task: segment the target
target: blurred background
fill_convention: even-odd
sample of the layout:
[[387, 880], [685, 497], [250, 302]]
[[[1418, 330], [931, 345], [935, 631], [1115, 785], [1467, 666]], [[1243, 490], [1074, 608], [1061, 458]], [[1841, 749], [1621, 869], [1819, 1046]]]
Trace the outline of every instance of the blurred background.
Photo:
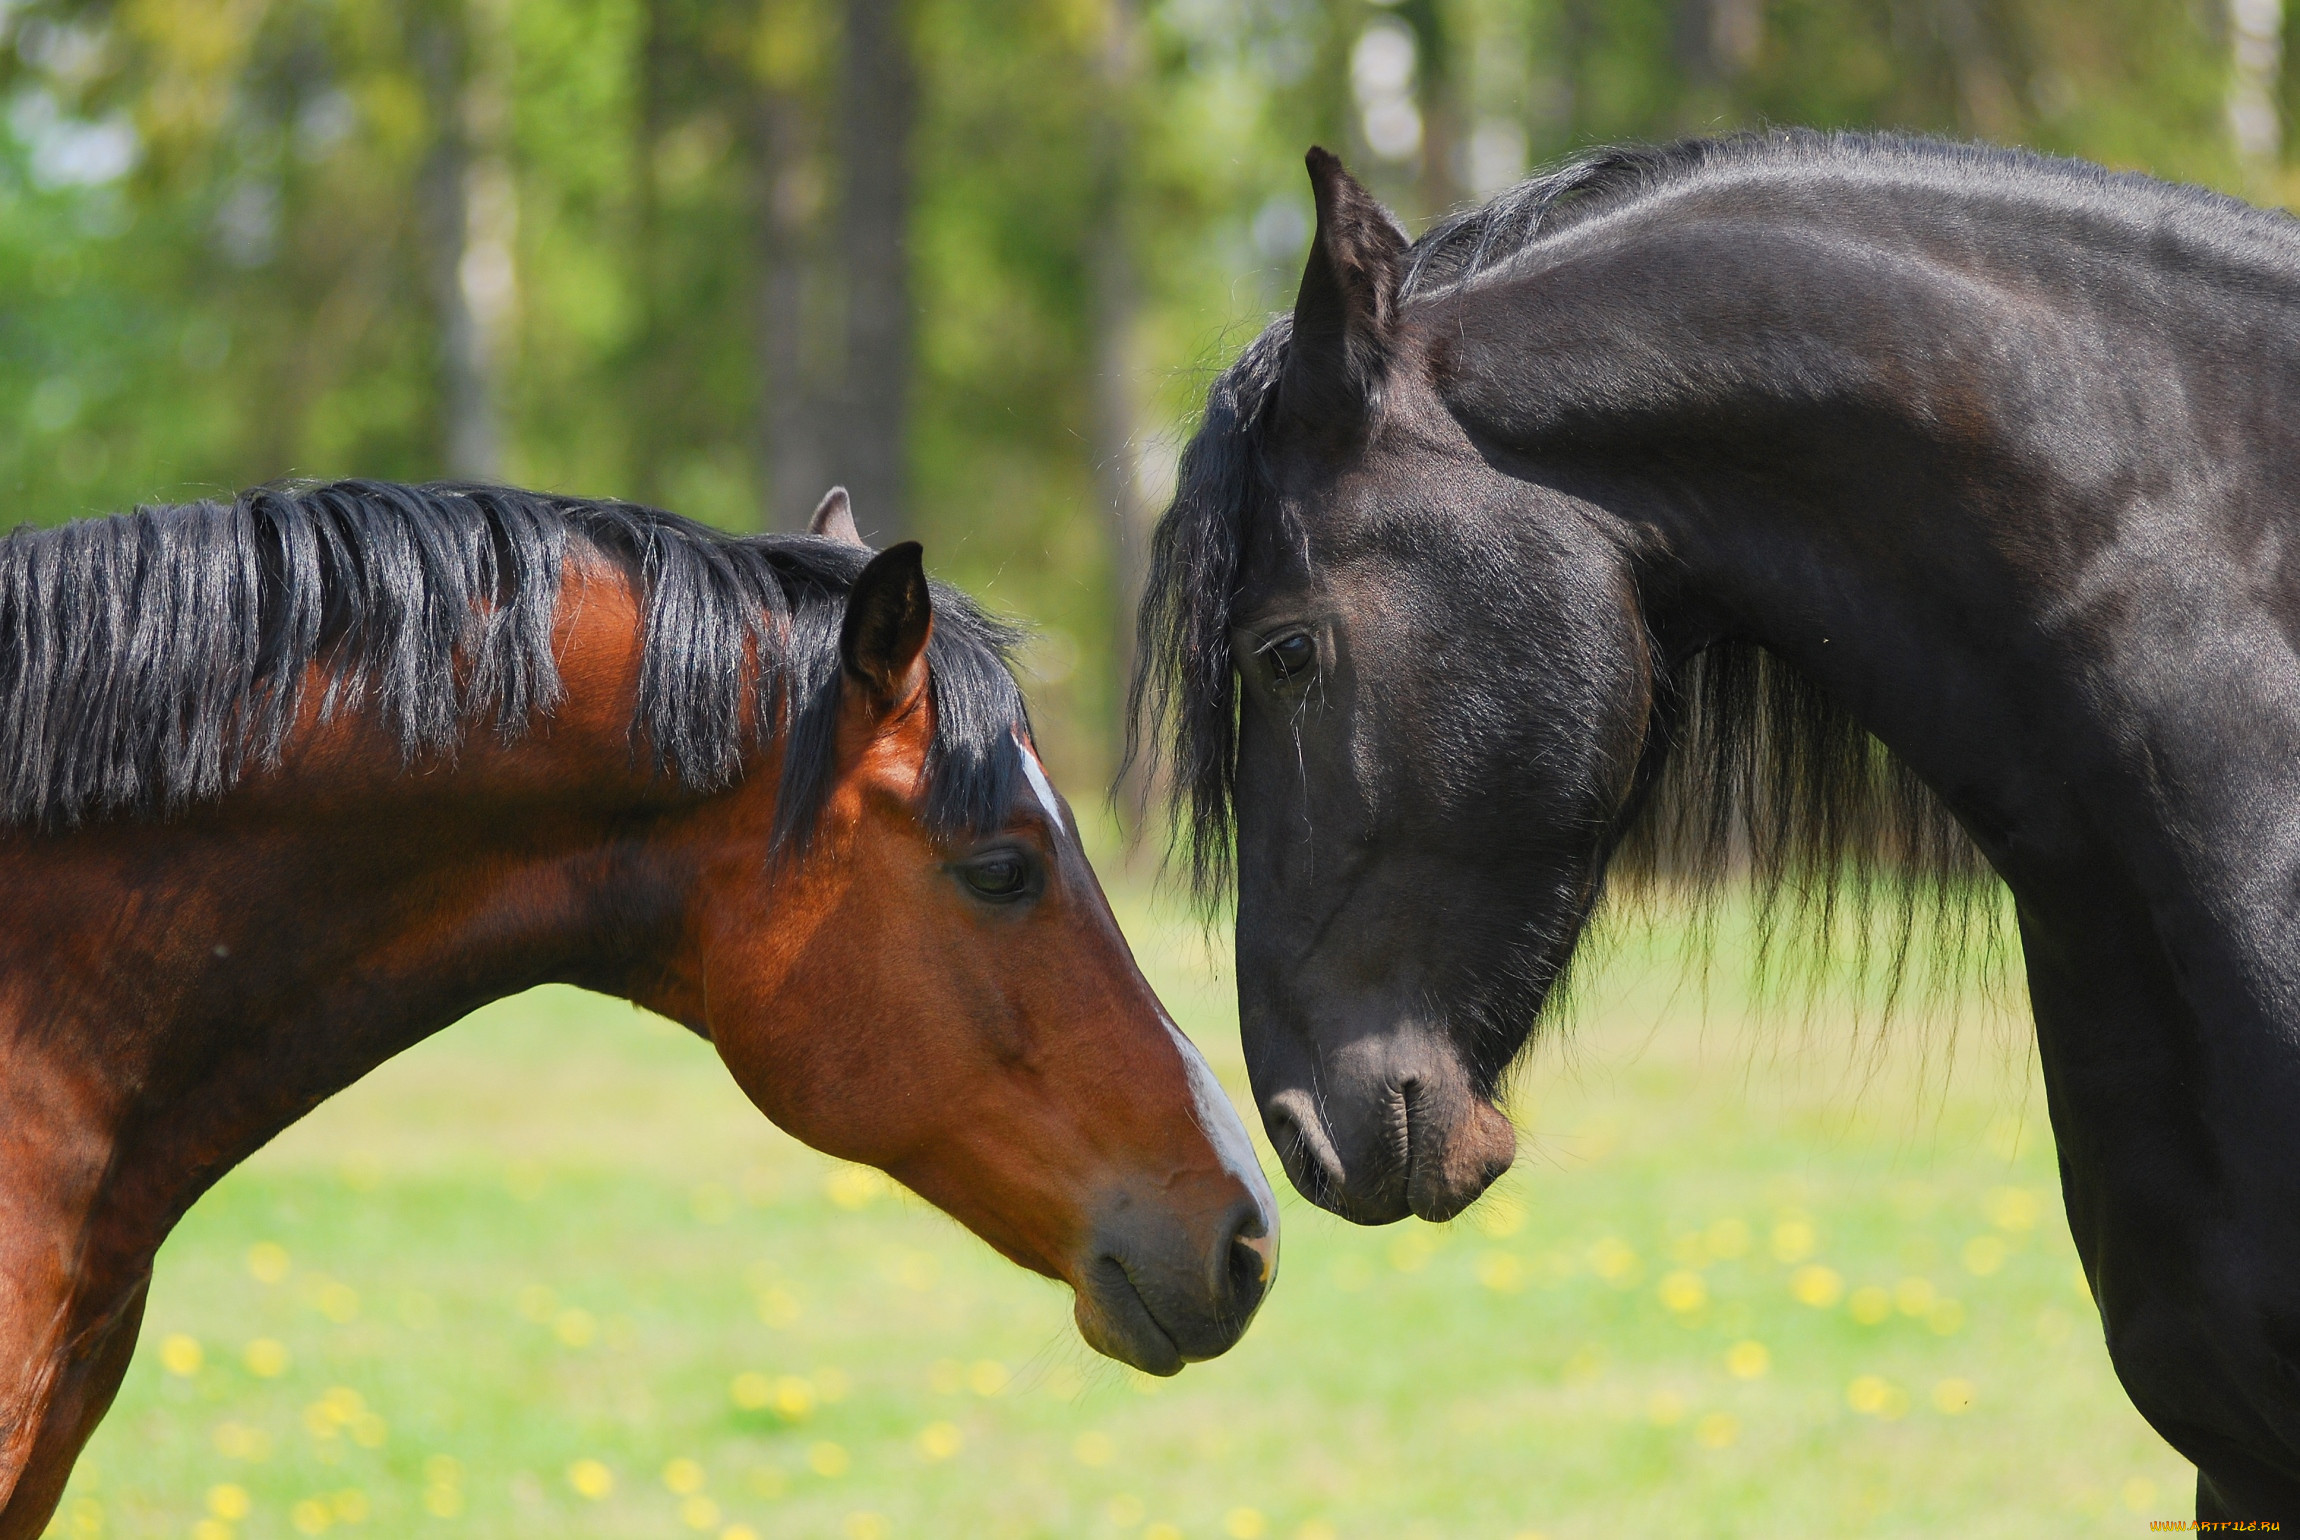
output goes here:
[[1292, 295], [1310, 224], [1302, 149], [1335, 146], [1414, 226], [1581, 146], [1775, 123], [1919, 129], [2036, 146], [2278, 200], [2292, 79], [2279, 0], [1123, 0], [0, 0], [0, 490], [8, 520], [44, 521], [292, 476], [480, 477], [655, 502], [735, 528], [793, 528], [834, 479], [851, 485], [865, 532], [925, 539], [933, 568], [1040, 622], [1036, 699], [1054, 766], [1082, 788], [1110, 767], [1125, 598], [1206, 379]]
[[[0, 490], [9, 520], [47, 521], [295, 476], [478, 477], [651, 501], [736, 529], [789, 529], [839, 480], [874, 539], [923, 538], [933, 570], [1038, 623], [1030, 686], [1048, 756], [1083, 807], [1113, 767], [1132, 584], [1204, 385], [1292, 294], [1310, 226], [1301, 150], [1333, 145], [1414, 225], [1585, 145], [1775, 123], [1906, 128], [2029, 145], [2284, 202], [2300, 88], [2279, 0], [0, 0]], [[299, 1535], [1283, 1537], [2124, 1533], [2185, 1511], [2191, 1474], [2121, 1397], [2069, 1246], [2018, 987], [1953, 989], [1886, 1034], [1850, 986], [1804, 1003], [1744, 991], [1727, 964], [1691, 988], [1666, 904], [1618, 938], [1517, 1082], [1526, 1154], [1500, 1192], [1454, 1226], [1355, 1231], [1291, 1198], [1282, 1287], [1236, 1353], [1160, 1385], [1091, 1359], [1068, 1327], [1068, 1300], [885, 1185], [783, 1140], [740, 1100], [701, 1043], [594, 996], [537, 991], [429, 1042], [311, 1117], [204, 1201], [162, 1255], [143, 1351], [54, 1532], [228, 1540]], [[1092, 831], [1144, 964], [1245, 1105], [1223, 936], [1150, 899], [1153, 865]]]

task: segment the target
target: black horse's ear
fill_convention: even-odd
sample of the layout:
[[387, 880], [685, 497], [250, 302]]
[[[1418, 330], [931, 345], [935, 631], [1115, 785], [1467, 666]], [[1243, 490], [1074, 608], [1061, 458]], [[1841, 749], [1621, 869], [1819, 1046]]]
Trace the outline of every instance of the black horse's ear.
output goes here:
[[908, 702], [924, 683], [925, 655], [933, 619], [928, 585], [923, 570], [921, 545], [908, 540], [881, 551], [863, 568], [848, 597], [840, 638], [841, 665], [849, 681], [869, 691], [883, 708]]
[[1391, 214], [1325, 149], [1312, 147], [1305, 158], [1316, 202], [1316, 229], [1293, 314], [1292, 337], [1282, 395], [1286, 411], [1306, 425], [1330, 431], [1353, 431], [1376, 399], [1387, 368], [1409, 241]]
[[808, 532], [812, 535], [867, 549], [867, 544], [860, 535], [853, 516], [849, 493], [844, 486], [834, 486], [825, 493], [809, 519]]

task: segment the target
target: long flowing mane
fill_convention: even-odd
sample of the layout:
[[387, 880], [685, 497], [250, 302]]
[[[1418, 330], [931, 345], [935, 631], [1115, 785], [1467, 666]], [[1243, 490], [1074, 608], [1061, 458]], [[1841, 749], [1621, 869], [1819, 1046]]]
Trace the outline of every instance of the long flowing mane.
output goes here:
[[[1849, 933], [1859, 972], [1879, 964], [1889, 1001], [1911, 964], [1912, 946], [1931, 931], [1947, 968], [1994, 959], [1999, 904], [1987, 864], [1940, 801], [1853, 718], [1802, 675], [1753, 642], [1728, 642], [1701, 653], [1661, 682], [1678, 707], [1661, 772], [1613, 847], [1611, 871], [1689, 886], [1706, 905], [1741, 882], [1754, 890], [1761, 944], [1782, 920], [1825, 952]], [[1163, 761], [1175, 849], [1198, 897], [1216, 900], [1232, 881], [1238, 699], [1228, 637], [1247, 547], [1255, 538], [1285, 538], [1264, 457], [1291, 336], [1291, 318], [1279, 316], [1212, 385], [1202, 423], [1182, 457], [1175, 497], [1158, 526], [1140, 619], [1126, 758]], [[1590, 153], [1434, 226], [1410, 246], [1401, 305], [1504, 272], [1512, 258], [1563, 232], [1692, 181], [1799, 167], [1997, 192], [2081, 209], [2131, 229], [2170, 219], [2225, 252], [2291, 247], [2294, 222], [2207, 191], [2017, 151], [1900, 137], [1787, 131]]]
[[[844, 597], [869, 557], [855, 546], [804, 536], [737, 537], [653, 508], [484, 486], [346, 482], [285, 488], [16, 532], [0, 541], [0, 825], [54, 829], [113, 816], [164, 817], [223, 794], [248, 773], [278, 765], [318, 667], [321, 717], [366, 711], [396, 737], [403, 757], [451, 756], [475, 725], [512, 740], [565, 696], [551, 641], [563, 575], [571, 558], [605, 559], [629, 572], [643, 595], [645, 634], [631, 740], [658, 773], [700, 793], [730, 785], [755, 747], [786, 733], [777, 837], [803, 846], [826, 786], [837, 704]], [[936, 717], [928, 816], [940, 832], [984, 829], [1002, 816], [1018, 766], [1011, 730], [1026, 719], [1006, 658], [1017, 634], [939, 584], [929, 657]]]

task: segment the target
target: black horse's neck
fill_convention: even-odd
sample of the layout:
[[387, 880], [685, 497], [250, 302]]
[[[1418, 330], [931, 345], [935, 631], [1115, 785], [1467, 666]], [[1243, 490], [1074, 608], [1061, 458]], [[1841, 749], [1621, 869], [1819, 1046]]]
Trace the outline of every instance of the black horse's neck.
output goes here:
[[2300, 579], [2290, 551], [2300, 507], [2300, 236], [2260, 215], [2178, 219], [2011, 188], [1878, 183], [1852, 168], [1842, 177], [1700, 187], [1584, 225], [1525, 253], [1505, 276], [1429, 297], [1412, 317], [1440, 358], [1439, 392], [1490, 462], [1585, 502], [1629, 553], [1655, 633], [1680, 654], [1728, 637], [1760, 644], [1860, 720], [1947, 801], [2015, 893], [2073, 1228], [2126, 1383], [2152, 1421], [2211, 1473], [2206, 1509], [2282, 1515], [2300, 1494], [2245, 1447], [2300, 1449], [2300, 1292], [2300, 798]]

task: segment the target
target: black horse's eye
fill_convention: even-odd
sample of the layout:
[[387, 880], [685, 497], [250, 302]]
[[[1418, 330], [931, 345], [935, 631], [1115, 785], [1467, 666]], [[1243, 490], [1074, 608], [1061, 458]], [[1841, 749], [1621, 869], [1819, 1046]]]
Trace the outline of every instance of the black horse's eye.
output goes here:
[[1317, 646], [1309, 634], [1297, 632], [1278, 639], [1265, 649], [1276, 682], [1283, 684], [1305, 679], [1314, 672], [1317, 660]]
[[1010, 899], [1021, 895], [1029, 887], [1030, 869], [1024, 857], [1015, 852], [998, 852], [968, 863], [960, 868], [961, 879], [978, 895], [991, 899]]

